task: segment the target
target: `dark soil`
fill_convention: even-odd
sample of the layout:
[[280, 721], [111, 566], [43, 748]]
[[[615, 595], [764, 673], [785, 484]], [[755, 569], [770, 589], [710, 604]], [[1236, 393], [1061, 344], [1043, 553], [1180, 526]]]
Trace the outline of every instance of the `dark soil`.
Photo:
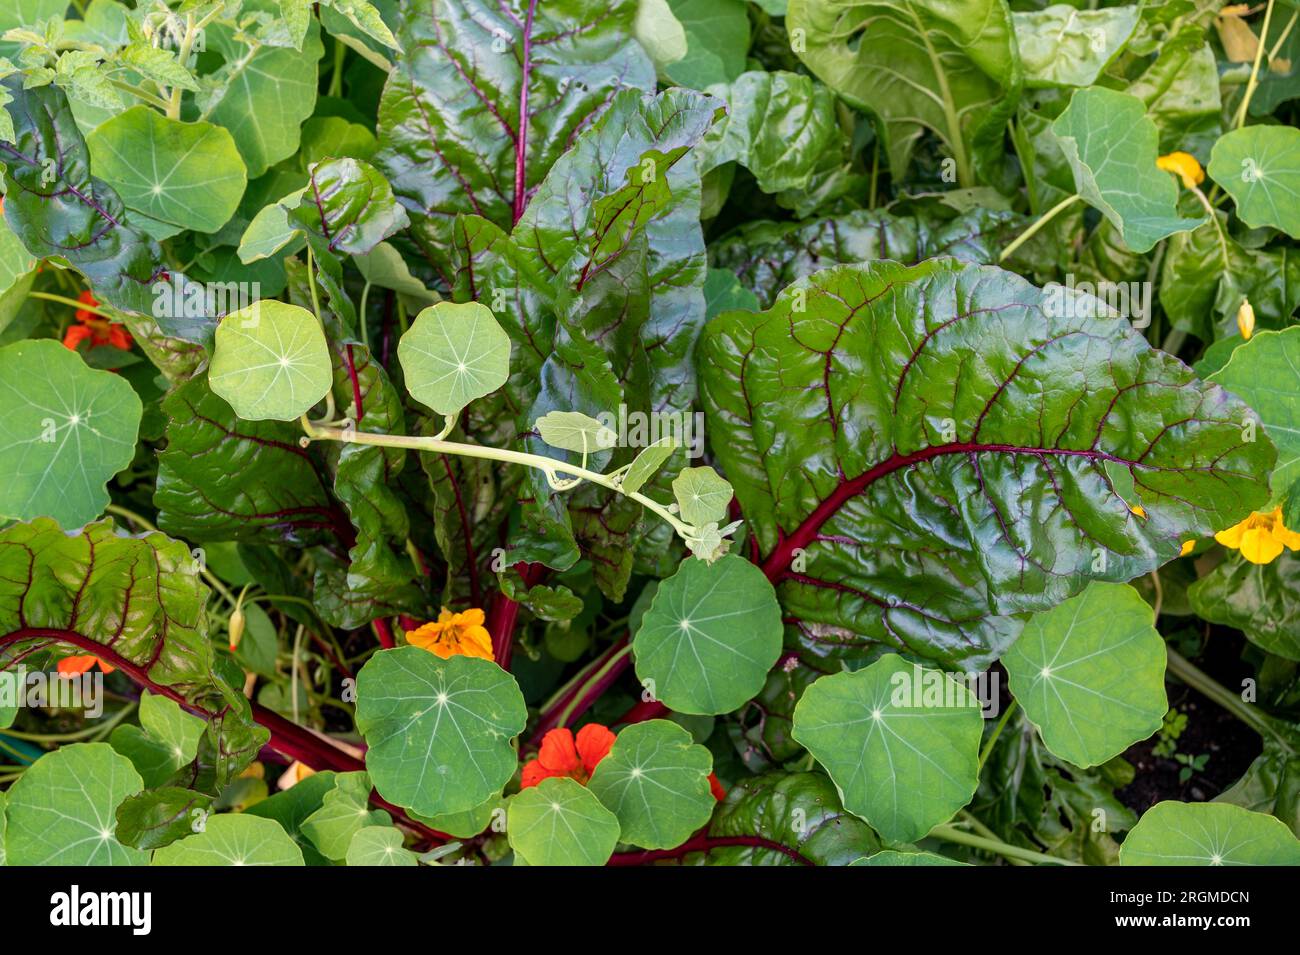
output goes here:
[[[1174, 679], [1168, 679], [1167, 687], [1170, 706], [1188, 715], [1188, 723], [1176, 742], [1178, 752], [1190, 756], [1209, 755], [1204, 771], [1195, 772], [1185, 783], [1178, 778], [1183, 766], [1173, 759], [1153, 755], [1152, 751], [1159, 739], [1158, 735], [1129, 748], [1123, 755], [1136, 768], [1136, 778], [1132, 784], [1115, 792], [1120, 801], [1140, 815], [1157, 802], [1168, 799], [1195, 802], [1210, 800], [1237, 781], [1261, 751], [1261, 740], [1255, 732], [1221, 707]], [[1239, 633], [1215, 629], [1202, 653], [1192, 662], [1228, 689], [1240, 687], [1242, 679], [1253, 676], [1253, 671], [1240, 657], [1245, 642]]]

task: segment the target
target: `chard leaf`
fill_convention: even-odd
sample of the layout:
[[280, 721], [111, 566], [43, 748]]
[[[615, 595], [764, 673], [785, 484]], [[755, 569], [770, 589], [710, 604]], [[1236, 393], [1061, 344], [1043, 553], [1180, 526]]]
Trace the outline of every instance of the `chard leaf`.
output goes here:
[[954, 161], [956, 180], [962, 186], [974, 185], [977, 172], [987, 181], [1001, 155], [1004, 126], [1015, 109], [1022, 83], [1022, 71], [1010, 13], [1004, 0], [974, 0], [956, 5], [939, 0], [791, 0], [786, 21], [798, 55], [814, 74], [853, 105], [879, 118], [885, 135], [890, 167], [897, 178], [906, 173], [916, 141], [928, 130], [941, 140], [945, 155]]
[[91, 176], [89, 150], [77, 127], [64, 92], [53, 85], [24, 89], [20, 75], [0, 80], [0, 87], [14, 98], [8, 109], [15, 122], [15, 142], [0, 142], [0, 155], [5, 165], [5, 219], [32, 255], [61, 257], [85, 274], [99, 299], [123, 310], [152, 314], [154, 300], [153, 285], [167, 274], [161, 264], [163, 257], [159, 245], [133, 225], [118, 194], [110, 185]]
[[676, 573], [660, 584], [632, 642], [637, 676], [651, 687], [651, 692], [675, 712], [706, 715], [724, 713], [737, 708], [759, 691], [780, 652], [781, 612], [771, 588], [758, 569], [739, 556], [725, 556], [711, 564], [694, 558], [684, 561]]
[[239, 813], [213, 815], [207, 819], [202, 831], [158, 849], [154, 852], [152, 864], [163, 866], [304, 866], [302, 853], [284, 829], [275, 821]]
[[87, 139], [95, 171], [119, 193], [128, 208], [155, 219], [198, 232], [214, 232], [226, 223], [238, 207], [247, 182], [246, 169], [229, 131], [205, 122], [185, 123], [167, 118], [145, 105], [136, 105], [97, 127]]
[[1144, 866], [1300, 865], [1300, 841], [1277, 818], [1224, 803], [1187, 803], [1164, 800], [1146, 811], [1120, 848], [1120, 864]]
[[7, 478], [0, 489], [0, 514], [19, 520], [47, 516], [72, 529], [98, 517], [110, 501], [105, 482], [131, 463], [143, 407], [134, 389], [119, 374], [88, 368], [80, 355], [53, 340], [21, 340], [0, 350], [0, 389], [7, 394], [7, 412], [0, 421], [0, 452], [6, 459]]
[[590, 790], [572, 779], [562, 777], [544, 779], [540, 784], [521, 791], [509, 801], [507, 813], [507, 834], [510, 845], [529, 866], [599, 866], [608, 861], [620, 836], [619, 820]]
[[[784, 613], [827, 640], [866, 639], [945, 663], [979, 669], [1001, 654], [1020, 632], [1019, 612], [1049, 609], [1096, 579], [1125, 581], [1150, 571], [1177, 555], [1182, 541], [1233, 525], [1267, 500], [1266, 476], [1276, 455], [1268, 439], [1247, 434], [1248, 408], [1216, 386], [1198, 383], [1186, 366], [1152, 348], [1123, 322], [1062, 314], [1045, 293], [1002, 270], [937, 260], [913, 267], [881, 262], [827, 269], [784, 291], [767, 313], [727, 312], [709, 324], [700, 349], [704, 401], [714, 453], [729, 477], [769, 578], [778, 584]], [[1147, 516], [1140, 519], [1112, 489], [1104, 471], [1107, 461], [1130, 471]]]
[[371, 658], [358, 674], [356, 722], [367, 742], [366, 765], [376, 788], [386, 799], [426, 816], [471, 810], [502, 789], [518, 766], [511, 740], [521, 732], [526, 722], [526, 707], [515, 680], [492, 661], [462, 656], [443, 659], [414, 646], [381, 651]]
[[317, 318], [302, 307], [273, 300], [264, 300], [229, 314], [217, 325], [215, 347], [208, 377], [212, 390], [230, 404], [241, 419], [290, 421], [300, 417], [325, 397], [333, 384], [328, 344]]
[[336, 255], [368, 253], [382, 241], [409, 225], [405, 209], [398, 205], [389, 184], [377, 170], [367, 162], [350, 158], [323, 160], [309, 169], [309, 180], [297, 206], [290, 209], [287, 216], [291, 225], [300, 225], [311, 239], [315, 239], [323, 250]]
[[1178, 187], [1174, 177], [1155, 166], [1158, 150], [1158, 134], [1154, 123], [1147, 117], [1145, 104], [1135, 96], [1099, 87], [1076, 90], [1066, 110], [1051, 125], [1073, 172], [1076, 189], [1081, 197], [1121, 230], [1125, 244], [1134, 252], [1148, 252], [1161, 238], [1197, 227], [1201, 220], [1180, 218], [1177, 209]]
[[1196, 614], [1204, 620], [1241, 630], [1251, 642], [1269, 653], [1294, 661], [1300, 661], [1300, 558], [1287, 550], [1268, 564], [1256, 564], [1234, 554], [1194, 582], [1188, 589], [1187, 595]]
[[501, 4], [484, 0], [415, 0], [404, 5], [396, 32], [399, 48], [408, 52], [395, 63], [380, 104], [378, 127], [380, 150], [375, 159], [412, 217], [413, 232], [435, 270], [451, 281], [451, 238], [456, 213], [479, 215], [505, 229], [517, 221], [550, 167], [607, 106], [617, 89], [654, 89], [654, 66], [633, 37], [636, 0], [564, 0], [531, 5], [525, 0], [508, 0]]
[[366, 826], [355, 833], [347, 849], [345, 861], [348, 866], [419, 866], [416, 855], [403, 847], [402, 833], [392, 826]]
[[187, 789], [171, 786], [145, 790], [127, 798], [119, 805], [116, 814], [118, 840], [124, 845], [147, 851], [164, 846], [191, 835], [206, 817], [213, 800], [212, 796]]
[[455, 417], [466, 405], [503, 387], [509, 377], [511, 341], [488, 308], [476, 302], [461, 304], [440, 302], [421, 311], [399, 342], [398, 353], [407, 387], [412, 396], [443, 416]]
[[1101, 764], [1159, 730], [1169, 706], [1164, 687], [1165, 644], [1155, 627], [1152, 609], [1132, 586], [1095, 582], [1082, 593], [1029, 620], [1019, 639], [1003, 658], [1011, 683], [1011, 689], [1053, 753], [1074, 765], [1084, 768]]
[[668, 0], [668, 6], [684, 33], [687, 46], [685, 55], [664, 67], [662, 71], [674, 85], [703, 90], [714, 84], [728, 82], [736, 78], [745, 67], [745, 56], [749, 43], [749, 23], [745, 3], [740, 0]]
[[1099, 10], [1081, 10], [1066, 4], [1055, 4], [1039, 10], [1012, 13], [1012, 22], [1024, 68], [1026, 86], [1030, 87], [1049, 86], [1085, 87], [1092, 85], [1128, 42], [1139, 22], [1140, 5], [1117, 6]]
[[1294, 238], [1300, 238], [1300, 130], [1289, 126], [1258, 125], [1231, 131], [1217, 141], [1211, 153], [1208, 173], [1235, 201], [1238, 215], [1248, 225], [1254, 228], [1269, 226], [1276, 227]]
[[588, 784], [589, 789], [617, 818], [621, 831], [618, 840], [648, 849], [676, 847], [709, 820], [715, 804], [708, 779], [713, 761], [708, 749], [692, 742], [689, 732], [668, 720], [651, 720], [626, 727], [618, 735], [608, 755], [598, 765]]
[[941, 671], [925, 670], [892, 653], [863, 669], [822, 677], [806, 690], [795, 709], [793, 735], [820, 762], [840, 790], [845, 808], [867, 820], [885, 839], [908, 843], [926, 835], [934, 826], [943, 823], [971, 800], [979, 780], [978, 753], [983, 726], [978, 701], [966, 688]]
[[1279, 455], [1270, 481], [1275, 497], [1283, 496], [1300, 477], [1300, 420], [1296, 417], [1300, 404], [1300, 327], [1293, 326], [1279, 331], [1261, 331], [1233, 351], [1226, 365], [1208, 378], [1246, 401], [1257, 414], [1265, 431], [1278, 448]]
[[37, 759], [10, 788], [7, 799], [6, 865], [13, 866], [63, 865], [72, 866], [111, 865], [125, 866], [149, 864], [148, 853], [122, 845], [115, 836], [117, 804], [142, 789], [142, 781], [127, 759], [115, 752], [107, 743], [81, 743], [64, 746]]

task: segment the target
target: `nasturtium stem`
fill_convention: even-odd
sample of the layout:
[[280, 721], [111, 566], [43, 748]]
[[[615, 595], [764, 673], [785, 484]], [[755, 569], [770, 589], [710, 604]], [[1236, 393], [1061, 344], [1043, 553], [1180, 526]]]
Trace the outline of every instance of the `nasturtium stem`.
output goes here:
[[995, 839], [991, 839], [966, 832], [953, 825], [941, 825], [930, 831], [929, 837], [967, 846], [1000, 855], [1009, 860], [1021, 860], [1026, 862], [1069, 866], [1081, 866], [1081, 863], [1055, 857], [1042, 853], [1017, 847]]
[[617, 480], [610, 476], [540, 455], [449, 441], [434, 437], [418, 437], [373, 433], [355, 430], [316, 426], [304, 415], [300, 421], [309, 440], [334, 440], [343, 442], [404, 449], [497, 461], [529, 467], [542, 471], [554, 488], [561, 473], [607, 488], [641, 504], [665, 521], [684, 537], [694, 533], [694, 529], [670, 513], [667, 507], [640, 493], [624, 491]]
[[170, 108], [169, 103], [161, 98], [133, 84], [117, 79], [110, 79], [111, 84], [116, 88], [138, 98], [143, 102], [165, 112]]
[[982, 770], [1010, 717], [1018, 707], [1018, 701], [1012, 699], [1010, 704], [1006, 708], [987, 741], [979, 753], [978, 762], [978, 768]]
[[102, 309], [69, 297], [51, 293], [33, 291], [28, 293], [28, 297], [46, 300], [65, 305], [94, 314], [102, 318], [112, 321], [118, 321], [120, 317]]
[[1249, 79], [1234, 121], [1234, 128], [1240, 129], [1244, 124], [1250, 102], [1258, 85], [1258, 76], [1268, 35], [1268, 31], [1275, 4], [1273, 0], [1268, 0], [1264, 18]]
[[1058, 214], [1081, 198], [1079, 194], [1074, 194], [1061, 201], [1046, 212], [1019, 236], [1006, 247], [999, 256], [998, 262], [1004, 261], [1009, 257], [1022, 245], [1030, 239]]

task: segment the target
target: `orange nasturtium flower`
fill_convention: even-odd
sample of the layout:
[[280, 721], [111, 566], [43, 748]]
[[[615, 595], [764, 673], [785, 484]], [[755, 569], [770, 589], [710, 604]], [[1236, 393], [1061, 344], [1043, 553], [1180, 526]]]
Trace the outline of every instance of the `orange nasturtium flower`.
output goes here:
[[113, 672], [116, 668], [93, 655], [73, 655], [60, 660], [57, 664], [57, 671], [60, 676], [70, 677], [80, 675], [85, 673], [97, 664], [102, 672], [106, 674]]
[[494, 660], [491, 637], [484, 625], [485, 617], [483, 610], [474, 608], [458, 613], [454, 613], [443, 607], [438, 619], [406, 632], [406, 639], [410, 644], [427, 650], [444, 659], [458, 655], [462, 655]]
[[1157, 167], [1165, 171], [1178, 175], [1184, 186], [1190, 190], [1195, 188], [1204, 181], [1205, 176], [1204, 171], [1195, 157], [1185, 152], [1177, 151], [1158, 157], [1156, 163]]
[[[76, 309], [75, 318], [78, 323], [68, 328], [62, 343], [70, 349], [75, 350], [80, 342], [90, 338], [92, 346], [106, 345], [122, 350], [129, 350], [132, 346], [132, 339], [125, 327], [102, 317], [86, 308]], [[91, 308], [96, 308], [100, 304], [89, 290], [85, 290], [80, 293], [78, 300]]]
[[598, 764], [609, 752], [615, 740], [615, 734], [603, 725], [590, 723], [580, 728], [576, 737], [567, 727], [549, 730], [543, 738], [538, 757], [523, 767], [521, 789], [535, 786], [545, 779], [555, 777], [567, 777], [585, 785]]
[[1247, 560], [1256, 564], [1268, 564], [1282, 553], [1284, 546], [1293, 551], [1300, 549], [1300, 534], [1286, 528], [1283, 524], [1281, 506], [1270, 512], [1256, 512], [1232, 527], [1215, 534], [1215, 539], [1226, 547], [1238, 549]]

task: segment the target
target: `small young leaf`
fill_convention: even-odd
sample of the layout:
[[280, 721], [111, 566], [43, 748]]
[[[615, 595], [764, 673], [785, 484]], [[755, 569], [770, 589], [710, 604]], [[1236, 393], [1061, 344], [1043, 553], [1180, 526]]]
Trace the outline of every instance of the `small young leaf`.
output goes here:
[[304, 820], [300, 829], [325, 857], [339, 862], [348, 856], [355, 835], [364, 828], [391, 825], [391, 816], [382, 810], [371, 810], [369, 804], [371, 785], [368, 775], [363, 772], [339, 773], [335, 778], [334, 789], [325, 795], [322, 806]]
[[538, 419], [534, 426], [544, 441], [552, 447], [578, 452], [591, 453], [612, 448], [617, 442], [617, 435], [614, 431], [588, 415], [579, 412], [565, 411], [552, 411]]
[[682, 520], [693, 525], [700, 526], [725, 520], [734, 493], [731, 485], [710, 467], [684, 468], [671, 484]]
[[675, 712], [709, 715], [732, 711], [758, 693], [781, 652], [782, 637], [781, 611], [771, 584], [757, 567], [738, 556], [726, 556], [712, 564], [696, 559], [685, 560], [674, 575], [661, 583], [633, 641], [637, 677], [644, 682], [653, 681], [653, 694]]
[[1243, 865], [1300, 866], [1300, 841], [1278, 818], [1225, 803], [1187, 803], [1165, 800], [1146, 811], [1120, 847], [1120, 864], [1131, 866], [1220, 866]]
[[297, 207], [306, 191], [306, 187], [288, 194], [276, 202], [267, 205], [255, 215], [241, 237], [237, 253], [240, 261], [246, 265], [270, 257], [293, 243], [293, 247], [288, 249], [285, 254], [294, 254], [303, 244], [304, 231], [289, 220], [289, 211]]
[[529, 866], [599, 866], [608, 861], [619, 838], [620, 828], [618, 820], [589, 789], [569, 778], [548, 778], [510, 798], [507, 817], [508, 842]]
[[453, 416], [473, 401], [497, 390], [508, 380], [511, 347], [510, 338], [487, 307], [475, 302], [460, 304], [440, 302], [421, 311], [398, 345], [398, 355], [408, 388], [413, 397], [443, 416]]
[[273, 300], [263, 300], [227, 315], [216, 328], [216, 342], [208, 378], [213, 391], [228, 402], [239, 416], [247, 420], [295, 420], [324, 398], [333, 381], [329, 348], [319, 322], [305, 308]]
[[1235, 200], [1238, 214], [1245, 223], [1253, 228], [1269, 226], [1276, 227], [1294, 238], [1300, 238], [1300, 130], [1292, 126], [1257, 125], [1231, 131], [1217, 141], [1211, 151], [1208, 173]]
[[345, 859], [347, 866], [419, 866], [416, 855], [403, 847], [402, 833], [392, 826], [367, 826], [356, 831], [347, 849]]
[[639, 491], [644, 485], [672, 455], [679, 445], [672, 437], [664, 437], [644, 448], [639, 454], [625, 473], [620, 483], [621, 488], [628, 493]]
[[288, 833], [275, 821], [242, 813], [215, 815], [207, 819], [202, 831], [154, 851], [153, 866], [304, 866], [303, 854]]

